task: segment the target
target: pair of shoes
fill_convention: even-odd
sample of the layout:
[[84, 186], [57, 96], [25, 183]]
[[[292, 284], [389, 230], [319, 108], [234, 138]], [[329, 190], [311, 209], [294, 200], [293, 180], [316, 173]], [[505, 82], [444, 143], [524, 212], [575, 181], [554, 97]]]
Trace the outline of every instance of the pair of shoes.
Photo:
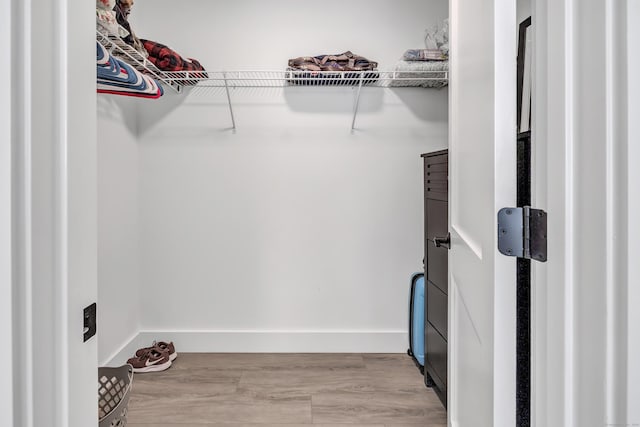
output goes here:
[[159, 342], [154, 342], [151, 346], [137, 350], [135, 356], [127, 361], [133, 368], [133, 373], [161, 372], [168, 369], [171, 367], [172, 363], [178, 356], [173, 343]]

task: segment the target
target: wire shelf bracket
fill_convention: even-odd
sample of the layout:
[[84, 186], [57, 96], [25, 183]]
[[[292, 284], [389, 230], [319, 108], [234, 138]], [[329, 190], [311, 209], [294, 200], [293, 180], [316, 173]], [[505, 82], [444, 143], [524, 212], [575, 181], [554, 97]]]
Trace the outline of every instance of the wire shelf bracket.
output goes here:
[[356, 92], [353, 113], [353, 117], [351, 125], [351, 128], [352, 134], [355, 130], [355, 126], [357, 114], [358, 114], [360, 99], [361, 92], [363, 84], [363, 75], [361, 75], [359, 80], [358, 87]]
[[226, 95], [227, 97], [230, 114], [231, 119], [232, 123], [232, 130], [235, 134], [236, 130], [236, 124], [233, 107], [230, 93], [228, 81], [226, 73], [223, 73], [224, 77]]

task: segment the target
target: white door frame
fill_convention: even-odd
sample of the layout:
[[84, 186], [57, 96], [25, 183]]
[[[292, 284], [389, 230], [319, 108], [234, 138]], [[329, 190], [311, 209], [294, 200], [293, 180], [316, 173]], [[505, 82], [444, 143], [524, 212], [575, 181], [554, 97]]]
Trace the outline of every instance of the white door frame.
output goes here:
[[[12, 237], [12, 174], [11, 113], [11, 78], [12, 66], [0, 67], [0, 92], [4, 93], [0, 100], [0, 153], [0, 336], [4, 337], [5, 347], [8, 342], [8, 349], [0, 353], [0, 364], [8, 373], [13, 372], [13, 313], [12, 302], [13, 298]], [[11, 4], [7, 1], [0, 3], [0, 50], [6, 53], [11, 51]], [[0, 381], [0, 412], [4, 421], [13, 426], [13, 380], [5, 377], [5, 381]]]
[[[93, 7], [88, 1], [9, 0], [2, 3], [3, 18], [11, 17], [11, 25], [2, 25], [3, 41], [11, 55], [11, 76], [0, 80], [11, 87], [11, 96], [1, 98], [10, 104], [12, 126], [1, 130], [10, 129], [11, 173], [11, 195], [7, 196], [3, 175], [0, 197], [11, 201], [1, 209], [0, 218], [3, 222], [7, 211], [12, 217], [9, 288], [2, 287], [3, 296], [10, 293], [12, 321], [5, 325], [13, 347], [12, 360], [6, 369], [14, 375], [12, 386], [13, 406], [12, 425], [16, 427], [81, 427], [97, 425], [97, 338], [83, 344], [83, 308], [97, 300], [96, 132], [96, 115], [95, 70], [92, 57], [95, 53]], [[3, 145], [0, 158], [4, 164], [7, 147]], [[0, 263], [8, 261], [0, 248]], [[4, 236], [4, 221], [0, 226]]]
[[638, 368], [640, 357], [639, 315], [640, 251], [638, 240], [640, 229], [635, 221], [640, 203], [639, 148], [640, 134], [638, 126], [640, 89], [635, 76], [639, 76], [640, 3], [635, 0], [609, 0], [597, 2], [574, 0], [536, 0], [534, 9], [535, 53], [535, 82], [533, 138], [534, 174], [533, 205], [549, 212], [549, 260], [547, 264], [535, 264], [533, 279], [533, 425], [573, 427], [619, 425], [639, 425], [640, 374]]

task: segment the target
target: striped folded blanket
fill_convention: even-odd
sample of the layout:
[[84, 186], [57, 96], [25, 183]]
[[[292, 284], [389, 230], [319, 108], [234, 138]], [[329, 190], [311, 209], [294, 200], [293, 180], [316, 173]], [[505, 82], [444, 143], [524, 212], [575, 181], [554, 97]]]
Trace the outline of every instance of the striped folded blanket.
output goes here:
[[349, 51], [343, 53], [334, 55], [320, 55], [312, 57], [301, 57], [290, 59], [288, 63], [289, 67], [293, 69], [309, 71], [371, 71], [377, 69], [378, 63], [361, 56], [356, 55]]
[[161, 97], [164, 93], [162, 86], [151, 77], [142, 74], [125, 62], [110, 55], [110, 54], [104, 46], [97, 42], [97, 54], [96, 58], [97, 78], [97, 92], [101, 93], [130, 96], [142, 98], [155, 99]]

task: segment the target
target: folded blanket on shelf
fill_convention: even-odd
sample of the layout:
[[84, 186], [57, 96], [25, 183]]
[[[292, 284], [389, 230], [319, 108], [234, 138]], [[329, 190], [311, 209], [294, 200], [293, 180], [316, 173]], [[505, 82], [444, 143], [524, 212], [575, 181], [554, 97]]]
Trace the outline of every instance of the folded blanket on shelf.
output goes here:
[[442, 61], [447, 60], [447, 56], [442, 53], [439, 49], [408, 49], [404, 54], [402, 59], [406, 61]]
[[204, 67], [195, 59], [184, 58], [167, 46], [160, 43], [148, 40], [141, 40], [145, 48], [149, 54], [149, 59], [155, 66], [164, 71], [205, 71]]
[[378, 63], [361, 56], [356, 55], [349, 51], [343, 53], [334, 55], [321, 55], [310, 57], [301, 57], [290, 59], [288, 63], [289, 67], [294, 69], [308, 71], [369, 71], [377, 69]]
[[152, 78], [142, 74], [125, 62], [113, 56], [99, 43], [97, 43], [97, 89], [98, 93], [102, 93], [132, 96], [145, 98], [156, 99], [164, 94], [162, 86]]
[[400, 60], [396, 66], [395, 71], [399, 72], [397, 78], [392, 81], [390, 86], [395, 87], [412, 87], [441, 88], [447, 86], [447, 82], [445, 78], [449, 69], [449, 61], [406, 61]]

